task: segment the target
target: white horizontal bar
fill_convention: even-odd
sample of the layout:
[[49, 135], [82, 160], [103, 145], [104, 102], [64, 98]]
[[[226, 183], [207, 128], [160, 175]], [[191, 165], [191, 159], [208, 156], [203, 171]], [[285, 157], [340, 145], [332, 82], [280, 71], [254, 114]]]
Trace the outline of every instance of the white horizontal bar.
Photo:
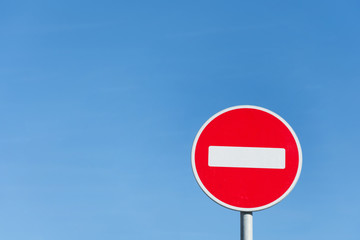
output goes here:
[[269, 148], [247, 147], [239, 147], [217, 146], [209, 146], [209, 152], [208, 165], [211, 167], [224, 167], [247, 168], [254, 168], [277, 169], [285, 169], [285, 149], [281, 148]]

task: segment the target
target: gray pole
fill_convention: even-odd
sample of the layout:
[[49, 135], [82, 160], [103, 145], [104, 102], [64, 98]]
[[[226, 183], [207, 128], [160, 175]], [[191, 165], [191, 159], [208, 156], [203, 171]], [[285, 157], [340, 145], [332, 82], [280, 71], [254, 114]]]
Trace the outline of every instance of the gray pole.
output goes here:
[[240, 212], [241, 217], [240, 215], [241, 235], [241, 240], [253, 240], [253, 219], [252, 212]]

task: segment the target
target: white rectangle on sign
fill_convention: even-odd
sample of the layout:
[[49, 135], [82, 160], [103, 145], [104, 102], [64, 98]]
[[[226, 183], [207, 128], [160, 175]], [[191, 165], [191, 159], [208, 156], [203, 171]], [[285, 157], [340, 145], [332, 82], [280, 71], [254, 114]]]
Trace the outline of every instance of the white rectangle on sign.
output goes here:
[[247, 168], [254, 168], [277, 169], [285, 169], [285, 148], [269, 148], [247, 147], [239, 147], [217, 146], [210, 146], [209, 149], [208, 165], [211, 167], [224, 167]]

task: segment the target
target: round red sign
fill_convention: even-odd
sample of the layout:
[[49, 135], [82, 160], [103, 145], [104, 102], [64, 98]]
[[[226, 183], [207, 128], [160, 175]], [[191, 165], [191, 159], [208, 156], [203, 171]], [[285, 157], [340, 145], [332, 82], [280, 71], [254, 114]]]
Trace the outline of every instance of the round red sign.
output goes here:
[[195, 138], [192, 149], [192, 166], [195, 177], [202, 190], [213, 200], [223, 206], [238, 211], [257, 211], [273, 206], [287, 196], [294, 187], [300, 175], [302, 164], [302, 154], [299, 141], [295, 133], [287, 122], [276, 114], [264, 108], [253, 106], [236, 106], [224, 110], [211, 117], [201, 128]]

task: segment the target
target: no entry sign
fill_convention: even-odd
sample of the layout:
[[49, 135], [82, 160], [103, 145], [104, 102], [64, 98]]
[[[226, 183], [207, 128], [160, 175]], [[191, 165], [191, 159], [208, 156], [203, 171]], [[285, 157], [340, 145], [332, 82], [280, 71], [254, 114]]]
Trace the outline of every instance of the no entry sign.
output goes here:
[[223, 206], [235, 210], [249, 212], [261, 210], [273, 206], [287, 196], [294, 187], [300, 175], [302, 164], [302, 154], [299, 141], [295, 133], [287, 122], [276, 114], [264, 108], [253, 106], [236, 106], [224, 110], [211, 117], [201, 128], [195, 138], [192, 149], [192, 166], [195, 177], [202, 190], [213, 200]]

